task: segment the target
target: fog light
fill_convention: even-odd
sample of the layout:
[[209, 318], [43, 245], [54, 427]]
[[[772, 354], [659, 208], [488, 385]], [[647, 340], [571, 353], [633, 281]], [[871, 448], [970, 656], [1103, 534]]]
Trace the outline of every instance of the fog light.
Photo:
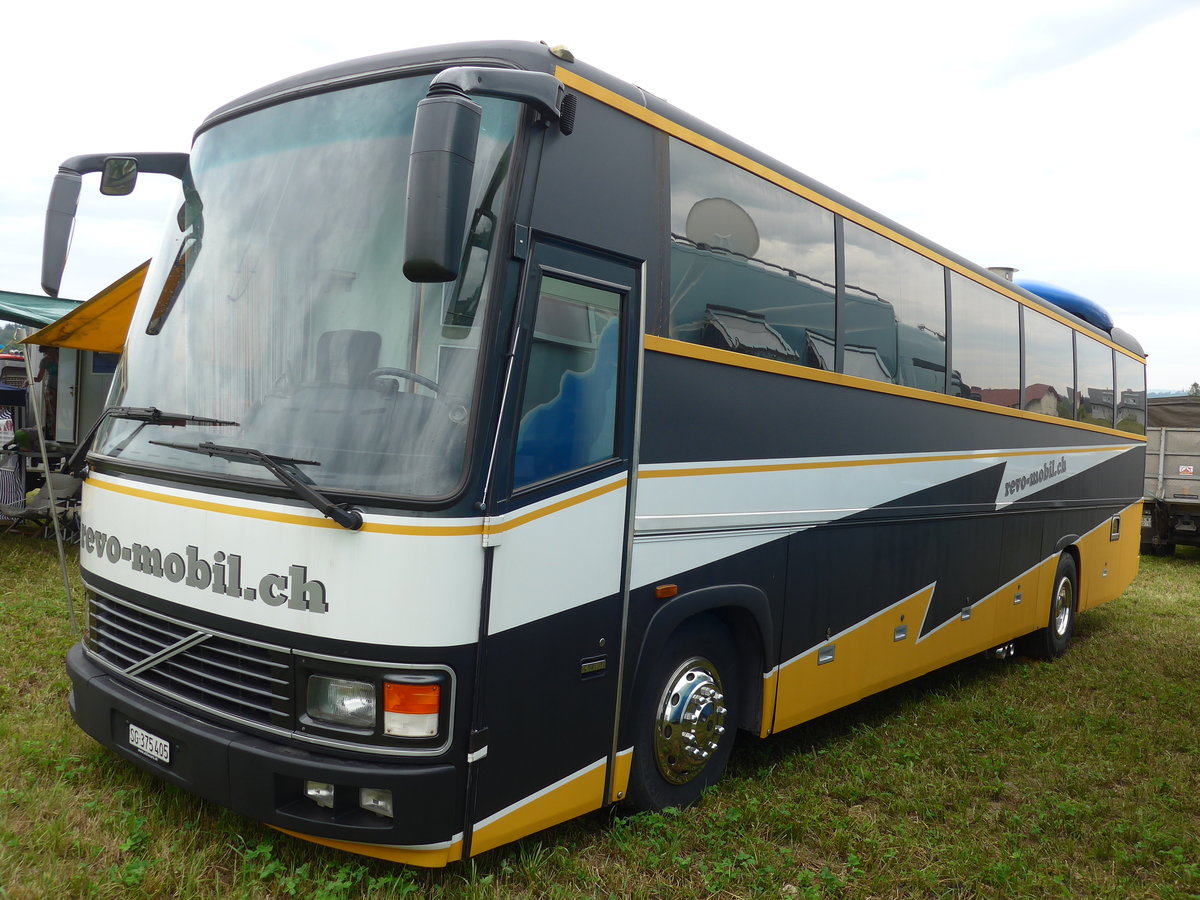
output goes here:
[[376, 721], [376, 701], [374, 685], [361, 681], [314, 675], [308, 678], [307, 703], [308, 714], [312, 719], [326, 723], [368, 729], [374, 728]]
[[401, 737], [420, 738], [434, 737], [438, 734], [439, 716], [441, 705], [440, 684], [429, 679], [411, 682], [385, 682], [383, 686], [384, 732], [389, 735]]
[[306, 781], [304, 785], [305, 796], [315, 802], [318, 806], [326, 808], [332, 809], [334, 805], [334, 787], [332, 784], [313, 781]]
[[362, 788], [359, 792], [360, 807], [367, 811], [389, 818], [393, 818], [393, 805], [392, 792], [387, 789]]

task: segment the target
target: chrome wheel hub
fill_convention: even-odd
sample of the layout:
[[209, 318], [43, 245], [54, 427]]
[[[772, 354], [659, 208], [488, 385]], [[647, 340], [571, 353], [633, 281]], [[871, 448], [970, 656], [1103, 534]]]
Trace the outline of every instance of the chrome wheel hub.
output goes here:
[[654, 746], [657, 764], [662, 775], [673, 784], [686, 784], [700, 773], [718, 748], [725, 729], [727, 710], [722, 704], [724, 693], [718, 672], [712, 663], [702, 657], [693, 657], [682, 664], [668, 680], [658, 706], [655, 721]]
[[1074, 589], [1071, 580], [1063, 576], [1059, 581], [1054, 595], [1052, 616], [1053, 628], [1055, 636], [1060, 639], [1066, 635], [1069, 627], [1074, 605]]

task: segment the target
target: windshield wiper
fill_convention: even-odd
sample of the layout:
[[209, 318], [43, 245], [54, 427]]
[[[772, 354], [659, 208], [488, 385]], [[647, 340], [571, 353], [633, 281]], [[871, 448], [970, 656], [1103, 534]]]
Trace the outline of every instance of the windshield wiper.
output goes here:
[[347, 504], [335, 504], [315, 489], [314, 483], [295, 467], [302, 465], [321, 465], [318, 461], [298, 459], [268, 454], [254, 448], [219, 445], [209, 442], [196, 444], [150, 441], [149, 443], [170, 448], [217, 457], [231, 461], [259, 465], [267, 469], [291, 489], [299, 497], [339, 525], [350, 530], [359, 530], [364, 523], [360, 512]]
[[176, 427], [192, 424], [214, 426], [238, 426], [238, 422], [172, 412], [164, 412], [155, 407], [131, 407], [117, 406], [106, 408], [89, 430], [70, 457], [66, 466], [66, 471], [73, 475], [77, 475], [102, 423], [109, 418], [116, 418], [132, 420], [142, 423], [134, 434], [147, 424]]

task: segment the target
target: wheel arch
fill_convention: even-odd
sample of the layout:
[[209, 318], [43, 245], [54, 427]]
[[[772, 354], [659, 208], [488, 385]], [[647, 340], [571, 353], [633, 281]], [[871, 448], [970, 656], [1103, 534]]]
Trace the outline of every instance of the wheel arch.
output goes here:
[[1079, 562], [1078, 542], [1081, 540], [1081, 536], [1077, 534], [1066, 534], [1061, 537], [1056, 544], [1054, 552], [1060, 554], [1065, 551], [1069, 551], [1073, 550], [1073, 554], [1076, 558], [1076, 563]]
[[631, 684], [638, 685], [658, 652], [681, 626], [700, 618], [713, 619], [730, 635], [738, 662], [738, 685], [744, 702], [735, 724], [738, 728], [758, 733], [763, 713], [762, 689], [761, 682], [774, 638], [774, 627], [768, 600], [763, 590], [751, 585], [722, 585], [703, 588], [678, 595], [656, 610], [650, 620], [638, 651]]

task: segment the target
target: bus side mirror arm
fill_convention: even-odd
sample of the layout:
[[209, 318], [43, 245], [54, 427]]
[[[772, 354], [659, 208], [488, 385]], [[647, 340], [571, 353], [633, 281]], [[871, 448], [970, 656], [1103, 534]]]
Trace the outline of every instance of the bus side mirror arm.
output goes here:
[[75, 156], [62, 163], [53, 182], [47, 209], [44, 233], [41, 284], [48, 296], [57, 297], [69, 250], [83, 174], [103, 172], [101, 192], [110, 195], [128, 194], [133, 190], [138, 172], [169, 174], [182, 179], [187, 168], [189, 156], [185, 153], [137, 153], [133, 154], [95, 154]]
[[411, 145], [407, 190], [405, 242], [403, 272], [410, 281], [420, 283], [449, 282], [459, 277], [482, 110], [469, 95], [489, 96], [521, 102], [533, 108], [545, 121], [557, 121], [564, 135], [573, 130], [575, 101], [560, 80], [545, 72], [464, 66], [447, 69], [434, 78], [425, 98], [418, 104]]

